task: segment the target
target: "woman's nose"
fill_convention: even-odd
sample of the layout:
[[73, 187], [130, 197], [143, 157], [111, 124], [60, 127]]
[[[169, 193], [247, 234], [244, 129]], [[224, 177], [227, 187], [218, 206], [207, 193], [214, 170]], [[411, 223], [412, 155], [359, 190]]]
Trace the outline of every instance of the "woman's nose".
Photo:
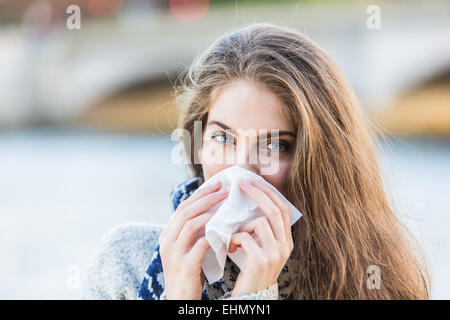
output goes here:
[[250, 171], [258, 175], [260, 175], [260, 171], [258, 166], [257, 165], [253, 165], [245, 164], [244, 165], [240, 164], [241, 165], [237, 165], [240, 167]]
[[249, 144], [241, 144], [238, 148], [237, 160], [235, 164], [239, 166], [256, 174], [260, 175], [260, 168], [257, 153], [254, 152], [256, 148], [252, 148], [247, 145]]

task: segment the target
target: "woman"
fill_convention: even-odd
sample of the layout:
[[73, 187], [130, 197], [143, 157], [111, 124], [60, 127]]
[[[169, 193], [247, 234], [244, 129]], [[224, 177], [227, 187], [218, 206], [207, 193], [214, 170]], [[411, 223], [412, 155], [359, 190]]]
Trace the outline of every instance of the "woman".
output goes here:
[[[182, 109], [180, 125], [191, 137], [195, 137], [196, 124], [200, 123], [202, 144], [191, 143], [190, 138], [184, 140], [194, 179], [180, 184], [182, 193], [171, 193], [183, 201], [174, 204], [175, 214], [165, 228], [149, 225], [122, 226], [106, 236], [87, 279], [86, 298], [133, 298], [144, 297], [157, 286], [164, 287], [164, 292], [151, 298], [165, 299], [429, 299], [428, 273], [415, 255], [409, 233], [395, 216], [385, 194], [370, 133], [356, 98], [345, 78], [326, 53], [305, 36], [289, 28], [266, 24], [252, 24], [223, 36], [197, 58], [182, 79], [182, 85], [177, 88], [177, 101]], [[188, 198], [198, 185], [223, 169], [237, 164], [260, 175], [275, 187], [305, 215], [290, 228], [285, 202], [268, 188], [256, 183], [242, 184], [241, 189], [258, 204], [266, 216], [250, 222], [232, 237], [229, 252], [241, 247], [246, 253], [246, 268], [239, 270], [228, 258], [223, 279], [219, 285], [205, 282], [201, 270], [201, 261], [209, 245], [204, 238], [193, 240], [213, 214], [205, 211], [226, 198], [227, 193], [217, 185], [207, 191]], [[150, 281], [153, 268], [146, 269], [157, 246], [164, 274]], [[263, 173], [268, 161], [248, 161], [253, 149], [264, 150], [270, 165], [276, 163], [276, 170], [268, 174]], [[264, 138], [260, 131], [277, 132], [276, 137]], [[243, 156], [244, 161], [236, 162], [236, 154]], [[225, 160], [219, 154], [233, 155]]]

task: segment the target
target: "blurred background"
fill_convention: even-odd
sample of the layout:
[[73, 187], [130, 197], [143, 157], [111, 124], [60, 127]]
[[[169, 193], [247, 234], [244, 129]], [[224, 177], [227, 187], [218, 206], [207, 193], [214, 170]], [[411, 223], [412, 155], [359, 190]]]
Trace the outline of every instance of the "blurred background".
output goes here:
[[293, 27], [312, 38], [336, 61], [350, 81], [366, 113], [375, 119], [387, 138], [378, 140], [379, 156], [388, 194], [401, 220], [411, 229], [426, 252], [433, 281], [432, 298], [450, 299], [450, 76], [450, 1], [431, 0], [415, 1], [350, 1], [172, 0], [0, 0], [0, 299], [78, 299], [89, 262], [96, 246], [104, 233], [120, 224], [138, 222], [168, 223], [170, 210], [169, 193], [172, 186], [188, 176], [187, 167], [172, 163], [170, 154], [175, 142], [169, 138], [178, 118], [170, 90], [177, 75], [192, 62], [193, 58], [220, 35], [250, 22], [273, 22]]

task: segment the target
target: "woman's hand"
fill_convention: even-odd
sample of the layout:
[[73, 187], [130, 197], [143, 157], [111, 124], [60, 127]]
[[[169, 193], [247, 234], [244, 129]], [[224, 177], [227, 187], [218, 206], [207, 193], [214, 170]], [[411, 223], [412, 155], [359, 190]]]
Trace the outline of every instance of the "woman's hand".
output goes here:
[[237, 279], [231, 296], [234, 297], [252, 293], [266, 288], [276, 283], [280, 273], [288, 259], [293, 249], [293, 244], [290, 221], [289, 207], [271, 188], [254, 179], [251, 183], [241, 180], [240, 187], [252, 200], [256, 202], [265, 215], [265, 216], [254, 219], [242, 227], [237, 233], [233, 234], [232, 238], [230, 242], [229, 252], [234, 252], [238, 247], [242, 247], [246, 255], [245, 269], [241, 271]]
[[161, 233], [159, 239], [161, 261], [162, 260], [166, 294], [166, 298], [179, 300], [183, 299], [190, 300], [200, 300], [202, 293], [204, 277], [201, 273], [201, 263], [206, 252], [210, 246], [205, 237], [201, 237], [194, 243], [193, 243], [200, 230], [204, 226], [214, 213], [204, 213], [209, 209], [222, 200], [226, 199], [227, 193], [224, 189], [218, 191], [221, 185], [219, 182], [180, 203], [180, 204], [166, 227]]

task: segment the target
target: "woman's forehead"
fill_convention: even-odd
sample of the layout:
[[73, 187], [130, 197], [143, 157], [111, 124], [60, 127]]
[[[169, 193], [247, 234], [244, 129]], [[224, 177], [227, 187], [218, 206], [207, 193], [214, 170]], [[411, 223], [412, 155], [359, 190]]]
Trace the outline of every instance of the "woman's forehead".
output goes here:
[[238, 80], [224, 87], [218, 94], [209, 108], [208, 122], [213, 121], [219, 121], [230, 127], [243, 129], [292, 130], [292, 124], [285, 116], [283, 112], [284, 105], [278, 97], [268, 89], [263, 86], [254, 84], [254, 83], [242, 80]]

